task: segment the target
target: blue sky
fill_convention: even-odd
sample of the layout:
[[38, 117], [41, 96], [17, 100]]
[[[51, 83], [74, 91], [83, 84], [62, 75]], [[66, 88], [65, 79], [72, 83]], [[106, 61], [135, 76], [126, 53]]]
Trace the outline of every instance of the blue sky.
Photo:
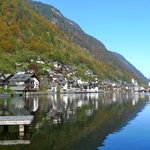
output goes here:
[[150, 78], [150, 68], [149, 70], [150, 62], [150, 0], [91, 0], [51, 0], [36, 0], [53, 6], [59, 10], [64, 16], [71, 20], [75, 22], [88, 34], [96, 38], [102, 42], [108, 50], [113, 51], [119, 53], [125, 57], [125, 58], [148, 78]]

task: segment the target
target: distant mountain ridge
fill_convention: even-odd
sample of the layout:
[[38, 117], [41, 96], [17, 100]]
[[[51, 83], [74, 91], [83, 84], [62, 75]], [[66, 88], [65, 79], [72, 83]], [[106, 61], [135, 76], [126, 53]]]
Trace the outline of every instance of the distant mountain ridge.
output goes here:
[[128, 61], [124, 58], [121, 54], [114, 52], [111, 51], [112, 55], [113, 54], [121, 61], [131, 70], [140, 78], [144, 81], [147, 82], [148, 82], [148, 79], [138, 70]]

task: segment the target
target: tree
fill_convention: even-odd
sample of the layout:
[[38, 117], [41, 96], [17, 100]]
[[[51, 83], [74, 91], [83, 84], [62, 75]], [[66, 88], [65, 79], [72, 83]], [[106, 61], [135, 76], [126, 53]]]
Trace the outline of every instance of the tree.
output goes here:
[[31, 63], [33, 64], [29, 64], [28, 69], [33, 71], [39, 78], [41, 75], [40, 69], [38, 65]]
[[10, 53], [14, 52], [14, 47], [9, 40], [2, 40], [1, 43], [2, 48], [5, 52]]

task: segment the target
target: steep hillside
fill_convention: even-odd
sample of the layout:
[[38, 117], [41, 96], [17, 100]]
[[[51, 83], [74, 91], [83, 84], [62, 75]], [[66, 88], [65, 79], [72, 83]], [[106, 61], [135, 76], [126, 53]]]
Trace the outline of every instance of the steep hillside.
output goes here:
[[[87, 34], [81, 29], [79, 25], [63, 16], [60, 12], [60, 11], [53, 7], [53, 6], [34, 1], [30, 1], [35, 10], [41, 15], [52, 23], [61, 30], [67, 35], [69, 39], [78, 45], [80, 45], [83, 49], [87, 51], [91, 54], [105, 66], [112, 69], [108, 74], [114, 74], [117, 76], [121, 76], [124, 74], [126, 77], [127, 73], [126, 75], [127, 72], [132, 74], [130, 68], [126, 67], [124, 67], [124, 63], [120, 62], [121, 61], [115, 58], [114, 55], [107, 50], [102, 42]], [[140, 77], [142, 76], [138, 76], [139, 78], [143, 80], [144, 79]], [[135, 72], [134, 72], [135, 74], [137, 73]]]
[[[64, 64], [68, 64], [76, 67], [79, 75], [83, 70], [90, 69], [102, 79], [106, 79], [117, 80], [121, 79], [131, 81], [131, 78], [134, 77], [138, 80], [141, 80], [132, 72], [120, 61], [116, 57], [106, 50], [104, 45], [99, 41], [84, 33], [78, 25], [71, 21], [67, 20], [63, 23], [58, 18], [59, 24], [60, 26], [64, 25], [64, 28], [67, 29], [66, 22], [68, 22], [68, 34], [58, 28], [54, 24], [57, 20], [57, 17], [53, 18], [54, 23], [52, 24], [39, 13], [33, 9], [33, 5], [26, 0], [1, 0], [0, 3], [0, 41], [0, 58], [1, 62], [0, 67], [0, 72], [15, 72], [16, 63], [30, 62], [32, 58], [32, 60], [36, 60], [40, 56], [41, 59], [48, 62], [53, 61], [58, 61]], [[57, 13], [53, 7], [52, 10], [55, 14], [55, 16], [62, 16], [58, 11]], [[44, 6], [49, 8], [50, 6], [42, 4]], [[34, 3], [36, 7], [38, 3]], [[42, 6], [38, 8], [42, 10]], [[44, 10], [49, 12], [47, 9]]]
[[147, 83], [148, 81], [148, 79], [138, 70], [128, 61], [121, 55], [115, 52], [112, 52], [112, 54], [114, 54], [118, 59], [124, 63], [127, 67], [128, 68], [133, 71], [137, 76], [138, 74], [139, 79], [140, 78]]
[[113, 59], [113, 55], [105, 48], [104, 44], [93, 37], [87, 34], [81, 29], [79, 25], [63, 16], [60, 12], [60, 11], [53, 7], [53, 6], [34, 1], [30, 1], [30, 2], [36, 11], [41, 15], [52, 23], [66, 34], [70, 40], [74, 42], [75, 44], [79, 45], [84, 49], [91, 53], [95, 58], [104, 62], [109, 62], [111, 56]]
[[[42, 17], [33, 10], [31, 5], [25, 0], [14, 0], [10, 1], [8, 0], [4, 0], [0, 2], [0, 23], [1, 21], [0, 28], [1, 31], [0, 36], [0, 40], [1, 62], [5, 62], [0, 64], [0, 71], [5, 70], [9, 71], [15, 69], [15, 62], [28, 62], [32, 59], [37, 59], [38, 55], [43, 60], [55, 61], [60, 60], [58, 61], [65, 64], [76, 63], [80, 63], [80, 60], [84, 62], [85, 61], [94, 59], [88, 54], [85, 55], [85, 52], [78, 46], [71, 42], [65, 34], [48, 21]], [[83, 55], [82, 58], [79, 56]]]

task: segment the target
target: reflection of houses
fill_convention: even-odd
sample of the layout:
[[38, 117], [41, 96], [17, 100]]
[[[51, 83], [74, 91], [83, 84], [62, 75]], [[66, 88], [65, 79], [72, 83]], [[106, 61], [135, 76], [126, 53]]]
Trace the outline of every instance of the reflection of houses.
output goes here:
[[138, 103], [139, 99], [139, 95], [138, 94], [134, 94], [136, 95], [133, 95], [132, 101], [132, 105], [136, 105]]
[[68, 107], [68, 94], [64, 95], [61, 95], [61, 100], [62, 98], [63, 105], [65, 109]]
[[89, 110], [85, 110], [85, 114], [86, 116], [90, 116], [93, 115], [93, 110], [87, 109]]
[[21, 98], [23, 97], [15, 97], [15, 99], [13, 99], [13, 100], [9, 106], [9, 112], [11, 112], [11, 114], [16, 115], [30, 115], [30, 111], [29, 110], [25, 108], [25, 101]]
[[38, 97], [29, 97], [27, 98], [26, 96], [25, 100], [23, 97], [16, 96], [18, 97], [14, 97], [13, 100], [14, 101], [8, 102], [9, 101], [8, 97], [7, 99], [3, 99], [5, 100], [0, 102], [2, 103], [1, 105], [2, 109], [0, 111], [0, 116], [4, 116], [17, 115], [29, 115], [32, 113], [30, 112], [35, 112], [38, 108], [39, 104], [38, 101]]
[[1, 100], [0, 108], [1, 106], [0, 112], [0, 116], [9, 116], [11, 114], [9, 110], [9, 106], [7, 100], [8, 99], [1, 99], [0, 102]]
[[35, 98], [35, 96], [32, 100], [30, 99], [29, 103], [29, 107], [31, 112], [36, 112], [38, 108], [39, 104], [38, 99], [38, 97]]
[[49, 111], [47, 114], [50, 118], [51, 123], [54, 124], [61, 123], [62, 121], [63, 114], [62, 109], [64, 108], [60, 107], [59, 101], [58, 103], [57, 99], [57, 95], [50, 96], [49, 94], [50, 98], [51, 98], [51, 104], [48, 109]]
[[[79, 110], [83, 110], [82, 113], [83, 116], [89, 116], [93, 115], [94, 110], [98, 109], [98, 105], [99, 101], [98, 102], [99, 97], [97, 96], [99, 95], [98, 93], [94, 94], [96, 93], [75, 94], [71, 93], [73, 94], [60, 94], [60, 100], [57, 96], [57, 94], [49, 94], [47, 97], [48, 99], [43, 100], [43, 103], [41, 103], [40, 107], [45, 116], [44, 119], [49, 121], [50, 124], [58, 124], [63, 122], [67, 122], [76, 118], [79, 114], [77, 113], [79, 108]], [[35, 127], [39, 128], [41, 127], [40, 123]]]

